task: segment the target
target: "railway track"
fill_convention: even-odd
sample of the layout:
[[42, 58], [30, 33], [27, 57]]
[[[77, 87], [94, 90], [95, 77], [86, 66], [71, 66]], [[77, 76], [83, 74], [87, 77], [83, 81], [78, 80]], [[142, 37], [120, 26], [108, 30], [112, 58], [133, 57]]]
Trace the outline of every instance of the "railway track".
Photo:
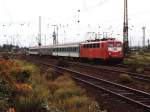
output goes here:
[[[115, 107], [115, 109], [117, 108], [117, 111], [110, 111], [113, 112], [120, 112], [120, 106], [124, 108], [124, 109], [128, 109], [130, 110], [121, 111], [122, 112], [150, 112], [150, 94], [142, 91], [138, 90], [125, 86], [100, 78], [96, 77], [92, 74], [88, 74], [88, 75], [84, 73], [79, 72], [74, 70], [68, 69], [70, 68], [65, 68], [50, 64], [48, 64], [48, 61], [42, 61], [44, 62], [40, 62], [40, 64], [44, 65], [48, 67], [50, 67], [54, 69], [58, 72], [67, 72], [71, 73], [73, 78], [78, 81], [84, 83], [87, 87], [87, 85], [90, 86], [96, 90], [95, 93], [98, 92], [98, 93], [100, 92], [99, 96], [104, 97], [105, 97], [108, 99], [105, 103], [109, 104], [108, 103], [107, 101], [111, 101], [111, 105], [115, 104], [115, 105], [119, 106], [119, 107]], [[97, 67], [89, 65], [85, 65], [89, 68], [89, 66], [92, 67], [97, 68]], [[35, 59], [37, 60], [39, 64], [39, 59], [40, 58]], [[33, 57], [32, 60], [31, 60], [31, 56], [29, 61], [33, 61]], [[75, 65], [75, 63], [72, 63], [71, 61], [71, 63]], [[112, 71], [112, 69], [109, 70]], [[114, 71], [116, 71], [115, 69]], [[140, 79], [139, 77], [138, 79]], [[47, 63], [44, 63], [45, 62]], [[125, 105], [127, 106], [124, 106]]]
[[83, 66], [84, 67], [96, 69], [100, 71], [102, 70], [106, 72], [106, 71], [113, 72], [117, 73], [118, 75], [118, 73], [121, 74], [123, 73], [128, 74], [133, 78], [138, 80], [150, 83], [150, 76], [136, 73], [129, 72], [127, 71], [119, 70], [118, 68], [105, 66], [102, 66], [98, 65], [100, 66], [95, 66], [87, 64], [79, 63], [71, 62], [67, 62], [74, 65], [79, 65], [81, 68]]
[[[112, 66], [117, 67], [127, 68], [128, 70], [129, 66], [130, 65], [124, 64], [117, 64]], [[145, 65], [144, 70], [149, 72], [150, 71], [150, 67], [146, 66]]]
[[[40, 64], [47, 66], [56, 70], [61, 73], [67, 72], [71, 73], [73, 78], [78, 81], [90, 86], [91, 86], [97, 90], [97, 91], [101, 91], [103, 93], [100, 95], [105, 96], [109, 96], [109, 98], [115, 102], [115, 103], [125, 105], [131, 106], [132, 107], [128, 109], [132, 109], [132, 111], [128, 110], [125, 111], [128, 112], [150, 112], [150, 94], [145, 92], [144, 92], [134, 89], [118, 84], [114, 83], [113, 82], [98, 78], [93, 76], [94, 75], [89, 75], [76, 71], [66, 68], [61, 67], [54, 65], [46, 63], [40, 62]], [[125, 107], [126, 109], [128, 108], [126, 107]]]
[[[98, 65], [98, 66], [83, 63], [75, 62], [70, 62], [65, 60], [63, 61], [66, 61], [64, 62], [69, 64], [68, 68], [74, 70], [79, 71], [86, 74], [92, 75], [98, 78], [102, 78], [106, 80], [113, 81], [111, 82], [122, 84], [128, 87], [136, 89], [150, 93], [150, 84], [149, 86], [150, 81], [150, 77], [147, 75], [133, 73], [125, 71], [121, 71], [120, 69], [115, 69], [115, 67], [111, 67]], [[132, 81], [132, 82], [125, 84], [121, 83], [119, 78], [120, 74], [125, 74], [123, 73], [131, 75]], [[54, 59], [52, 59], [37, 57], [38, 56], [34, 57], [35, 56], [31, 57], [30, 56], [27, 58], [30, 58], [43, 61], [44, 62], [48, 62], [56, 65], [58, 64], [58, 60]]]

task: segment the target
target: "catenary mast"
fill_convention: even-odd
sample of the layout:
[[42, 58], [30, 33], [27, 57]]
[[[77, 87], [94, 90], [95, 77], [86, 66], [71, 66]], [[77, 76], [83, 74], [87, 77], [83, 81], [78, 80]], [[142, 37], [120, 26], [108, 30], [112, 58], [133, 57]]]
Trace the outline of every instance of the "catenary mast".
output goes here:
[[39, 16], [39, 27], [38, 40], [38, 45], [41, 46], [41, 16]]
[[129, 49], [128, 35], [128, 1], [126, 0], [124, 0], [124, 17], [123, 30], [123, 48], [125, 55], [126, 55]]

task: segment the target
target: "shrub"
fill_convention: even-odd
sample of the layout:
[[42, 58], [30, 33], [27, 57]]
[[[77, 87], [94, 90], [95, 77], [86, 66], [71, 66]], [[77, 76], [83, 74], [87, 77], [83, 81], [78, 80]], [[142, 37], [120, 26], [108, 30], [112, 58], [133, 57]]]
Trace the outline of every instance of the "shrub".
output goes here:
[[29, 79], [31, 74], [30, 75], [30, 71], [26, 70], [21, 70], [23, 71], [20, 71], [14, 74], [15, 77], [17, 82], [19, 82], [23, 83], [28, 82]]
[[64, 99], [74, 96], [79, 96], [80, 94], [80, 89], [73, 88], [69, 88], [63, 89], [65, 88], [61, 88], [57, 90], [56, 89], [54, 96], [55, 94], [55, 97], [59, 99], [60, 97], [60, 99]]
[[32, 94], [33, 90], [31, 86], [27, 84], [16, 84], [16, 87], [17, 91], [16, 89], [17, 93], [19, 93], [21, 95], [28, 96]]
[[0, 100], [0, 112], [7, 112], [5, 111], [9, 108], [8, 101], [3, 99], [4, 100]]
[[18, 101], [17, 101], [15, 105], [17, 112], [38, 112], [36, 111], [41, 112], [44, 110], [43, 103], [44, 105], [44, 100], [38, 97], [32, 96], [28, 97], [30, 96], [26, 97], [20, 97]]
[[57, 83], [60, 88], [75, 88], [76, 86], [75, 82], [71, 79], [70, 75], [66, 73], [63, 73], [66, 75], [63, 75], [57, 78], [54, 82]]
[[133, 81], [130, 75], [126, 74], [120, 74], [119, 77], [119, 82], [124, 83], [131, 83]]
[[88, 98], [89, 97], [81, 96], [83, 97], [75, 96], [73, 97], [72, 97], [66, 100], [66, 106], [69, 108], [75, 108], [73, 107], [80, 109], [78, 108], [82, 108], [81, 107], [86, 105], [87, 107], [90, 103], [90, 102]]
[[136, 72], [139, 73], [144, 73], [144, 68], [142, 67], [140, 67], [136, 69]]
[[57, 83], [50, 81], [47, 83], [48, 87], [48, 88], [53, 95], [54, 92], [55, 91], [59, 88]]
[[0, 91], [1, 89], [0, 93], [0, 97], [4, 98], [5, 99], [10, 99], [13, 95], [16, 89], [14, 84], [10, 77], [9, 77], [5, 74], [4, 76], [0, 74], [1, 78], [0, 76]]
[[50, 69], [48, 69], [45, 74], [45, 79], [48, 80], [54, 80], [56, 78], [56, 74], [54, 70]]

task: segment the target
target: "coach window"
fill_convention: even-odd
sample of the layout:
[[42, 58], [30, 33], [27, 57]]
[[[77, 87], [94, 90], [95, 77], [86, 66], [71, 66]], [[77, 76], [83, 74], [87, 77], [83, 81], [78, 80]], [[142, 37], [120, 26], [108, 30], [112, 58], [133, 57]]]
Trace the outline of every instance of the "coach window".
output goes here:
[[96, 48], [96, 44], [93, 44], [93, 48]]
[[77, 47], [75, 47], [75, 51], [73, 52], [76, 52], [77, 51]]
[[72, 46], [71, 48], [71, 52], [73, 52], [74, 48]]
[[78, 52], [78, 47], [76, 47], [76, 52]]
[[74, 47], [73, 48], [72, 46], [71, 51], [74, 52]]

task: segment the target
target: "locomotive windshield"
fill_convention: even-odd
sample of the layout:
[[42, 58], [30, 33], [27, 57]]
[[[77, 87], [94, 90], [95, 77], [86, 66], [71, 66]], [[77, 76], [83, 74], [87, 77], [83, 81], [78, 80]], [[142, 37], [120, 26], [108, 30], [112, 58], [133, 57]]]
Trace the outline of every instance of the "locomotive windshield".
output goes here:
[[108, 44], [108, 51], [117, 52], [122, 50], [122, 44], [119, 42], [111, 42], [109, 43]]
[[113, 43], [109, 43], [108, 46], [109, 47], [113, 47], [114, 46]]
[[121, 47], [121, 43], [117, 43], [119, 42], [115, 43], [108, 43], [108, 47]]

